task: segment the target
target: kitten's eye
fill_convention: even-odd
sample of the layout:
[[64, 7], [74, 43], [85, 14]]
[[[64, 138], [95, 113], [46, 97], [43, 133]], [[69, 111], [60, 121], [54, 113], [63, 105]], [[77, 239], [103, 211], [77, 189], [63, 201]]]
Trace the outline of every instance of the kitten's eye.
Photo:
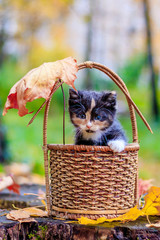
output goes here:
[[79, 114], [77, 114], [77, 117], [83, 119], [87, 118], [85, 117], [87, 116], [83, 113]]
[[95, 120], [101, 120], [101, 116], [99, 115], [98, 114], [95, 118]]

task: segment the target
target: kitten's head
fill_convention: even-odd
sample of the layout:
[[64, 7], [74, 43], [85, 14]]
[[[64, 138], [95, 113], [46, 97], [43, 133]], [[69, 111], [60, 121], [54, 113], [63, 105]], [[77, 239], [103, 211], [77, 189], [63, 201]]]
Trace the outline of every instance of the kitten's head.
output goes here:
[[80, 129], [80, 130], [84, 132], [91, 133], [96, 132], [100, 130], [103, 131], [111, 126], [114, 120], [116, 112], [116, 93], [115, 91], [109, 92], [104, 92], [84, 91], [80, 91], [76, 92], [75, 90], [71, 89], [69, 91], [69, 111], [71, 120], [75, 127]]

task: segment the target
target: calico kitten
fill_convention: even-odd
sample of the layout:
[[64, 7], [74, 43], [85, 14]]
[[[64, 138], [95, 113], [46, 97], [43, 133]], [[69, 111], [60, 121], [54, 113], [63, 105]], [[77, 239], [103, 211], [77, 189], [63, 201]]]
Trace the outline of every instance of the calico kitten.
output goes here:
[[80, 91], [76, 92], [75, 90], [71, 89], [69, 91], [69, 111], [71, 120], [74, 125], [76, 129], [75, 142], [76, 145], [99, 145], [104, 146], [108, 145], [113, 151], [118, 152], [123, 151], [127, 142], [124, 132], [119, 122], [116, 118], [116, 92], [112, 91], [113, 92], [106, 92], [84, 91]]

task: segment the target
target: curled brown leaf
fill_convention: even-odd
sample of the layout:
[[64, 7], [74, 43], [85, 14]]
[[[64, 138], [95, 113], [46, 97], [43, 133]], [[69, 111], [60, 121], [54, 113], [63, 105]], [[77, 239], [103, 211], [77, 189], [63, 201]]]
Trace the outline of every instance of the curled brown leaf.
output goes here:
[[30, 71], [20, 80], [12, 87], [7, 98], [3, 112], [3, 115], [5, 115], [9, 109], [13, 108], [18, 109], [18, 112], [19, 116], [23, 116], [29, 113], [27, 108], [26, 107], [26, 103], [34, 100], [40, 98], [49, 99], [52, 90], [57, 80], [61, 79], [63, 83], [64, 82], [70, 86], [74, 88], [74, 82], [76, 78], [76, 74], [78, 70], [76, 60], [71, 57], [70, 57], [54, 62], [43, 63], [43, 64], [36, 68]]

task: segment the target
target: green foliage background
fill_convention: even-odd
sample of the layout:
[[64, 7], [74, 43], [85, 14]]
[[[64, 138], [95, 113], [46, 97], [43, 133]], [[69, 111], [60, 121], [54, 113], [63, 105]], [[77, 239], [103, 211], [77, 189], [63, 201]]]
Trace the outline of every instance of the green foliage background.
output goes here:
[[[126, 84], [128, 88], [132, 98], [146, 118], [151, 126], [154, 133], [153, 135], [149, 132], [138, 115], [137, 121], [139, 132], [140, 149], [139, 153], [140, 161], [140, 177], [147, 178], [154, 178], [157, 184], [160, 180], [160, 176], [157, 170], [160, 166], [159, 130], [159, 123], [154, 121], [150, 104], [150, 91], [149, 84], [145, 84], [145, 55], [138, 55], [133, 58], [121, 69], [118, 72]], [[6, 126], [7, 130], [8, 150], [11, 156], [11, 161], [18, 162], [26, 162], [33, 167], [33, 171], [40, 174], [44, 174], [43, 160], [42, 141], [43, 137], [42, 134], [43, 118], [44, 108], [29, 127], [26, 126], [33, 115], [24, 116], [22, 118], [17, 115], [17, 110], [10, 110], [5, 117], [1, 117], [2, 124]], [[63, 124], [62, 120], [63, 108], [63, 100], [60, 88], [54, 95], [53, 97], [49, 115], [48, 128], [48, 143], [62, 143], [62, 128]], [[2, 65], [0, 72], [0, 96], [3, 108], [10, 89], [27, 71], [27, 69], [22, 69], [18, 63], [14, 59], [10, 59]], [[110, 81], [106, 80], [106, 76], [102, 75], [97, 71], [92, 70], [92, 75], [91, 75], [94, 86], [94, 90], [115, 89], [118, 91], [118, 99], [123, 101], [126, 104], [125, 98], [115, 85]], [[66, 143], [73, 143], [74, 139], [74, 129], [70, 122], [68, 113], [67, 100], [66, 102]], [[130, 142], [132, 141], [131, 132], [131, 125], [128, 110], [118, 117], [127, 133]], [[32, 110], [36, 111], [44, 100], [40, 99], [26, 105]], [[68, 87], [64, 85], [66, 99], [68, 99]], [[79, 81], [76, 79], [76, 85], [79, 89]], [[3, 170], [3, 166], [1, 165], [1, 170]]]

